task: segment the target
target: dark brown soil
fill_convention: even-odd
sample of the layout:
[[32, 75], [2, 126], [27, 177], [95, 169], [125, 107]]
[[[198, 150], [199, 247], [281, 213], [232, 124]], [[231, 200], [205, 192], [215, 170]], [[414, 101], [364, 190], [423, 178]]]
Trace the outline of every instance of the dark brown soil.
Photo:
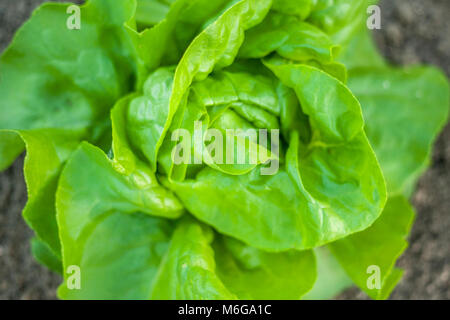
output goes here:
[[[436, 143], [433, 159], [433, 164], [421, 180], [413, 201], [417, 211], [417, 217], [410, 240], [411, 246], [399, 261], [399, 266], [405, 269], [405, 276], [392, 295], [391, 299], [450, 299], [450, 207], [450, 127], [448, 125]], [[26, 201], [26, 189], [22, 174], [23, 157], [9, 169], [0, 175], [0, 299], [56, 299], [55, 291], [60, 281], [60, 277], [40, 266], [31, 256], [29, 242], [32, 232], [22, 220], [21, 211]], [[382, 51], [391, 62], [398, 64], [426, 63], [437, 65], [450, 76], [450, 0], [385, 0], [381, 2], [382, 18], [382, 30], [375, 32], [375, 37]], [[45, 0], [1, 0], [0, 5], [0, 52], [7, 46], [17, 28], [25, 21], [33, 9]], [[363, 299], [368, 298], [354, 287], [341, 294], [338, 299]]]

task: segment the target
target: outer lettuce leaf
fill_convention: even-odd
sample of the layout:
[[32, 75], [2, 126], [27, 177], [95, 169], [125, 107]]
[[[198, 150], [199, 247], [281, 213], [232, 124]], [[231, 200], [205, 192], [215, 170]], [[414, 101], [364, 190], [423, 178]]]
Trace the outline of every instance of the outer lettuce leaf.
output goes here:
[[[182, 213], [182, 209], [170, 193], [160, 187], [145, 174], [152, 172], [148, 169], [142, 173], [140, 163], [133, 160], [131, 152], [126, 152], [126, 141], [119, 140], [113, 149], [117, 152], [118, 161], [114, 162], [106, 158], [102, 151], [88, 144], [84, 143], [75, 151], [65, 167], [61, 176], [56, 199], [57, 207], [57, 216], [63, 255], [64, 270], [73, 265], [79, 266], [81, 271], [81, 290], [70, 290], [67, 285], [70, 274], [65, 274], [65, 281], [59, 289], [59, 297], [66, 299], [146, 299], [150, 296], [151, 285], [169, 242], [172, 228], [169, 221], [147, 216], [151, 214], [173, 218]], [[121, 102], [119, 102], [113, 113], [115, 136], [119, 137], [123, 130], [120, 120]], [[93, 185], [91, 181], [102, 181], [101, 185]], [[129, 102], [124, 99], [124, 106]]]
[[217, 268], [217, 273], [229, 290], [236, 294], [241, 299], [298, 299], [311, 289], [316, 278], [316, 266], [314, 256], [311, 251], [290, 251], [279, 253], [270, 253], [253, 248], [242, 243], [232, 238], [224, 237], [220, 237], [215, 241], [214, 245]]
[[[381, 216], [371, 227], [364, 231], [337, 241], [329, 245], [330, 249], [352, 280], [373, 299], [386, 299], [401, 277], [401, 271], [394, 268], [395, 261], [401, 254], [407, 246], [406, 238], [410, 231], [414, 216], [413, 210], [406, 199], [402, 196], [390, 198]], [[367, 274], [367, 268], [373, 265], [380, 267], [380, 279], [381, 289], [375, 288], [369, 289], [367, 285], [368, 278], [371, 274]]]
[[317, 262], [317, 279], [313, 287], [302, 299], [315, 300], [332, 299], [343, 290], [351, 286], [353, 283], [341, 266], [331, 253], [327, 247], [321, 247], [314, 250]]
[[60, 246], [56, 221], [55, 195], [57, 187], [57, 182], [63, 165], [78, 145], [82, 136], [82, 132], [71, 131], [56, 129], [21, 131], [20, 134], [25, 143], [27, 150], [27, 155], [24, 166], [24, 171], [28, 194], [28, 201], [23, 211], [23, 216], [39, 238], [49, 245], [49, 246], [57, 256], [60, 256]]
[[366, 132], [376, 153], [386, 179], [389, 193], [394, 195], [402, 193], [409, 196], [412, 192], [418, 178], [429, 164], [432, 144], [447, 121], [449, 109], [449, 88], [447, 80], [441, 72], [433, 68], [425, 67], [411, 67], [406, 69], [382, 68], [368, 68], [351, 70], [349, 80], [349, 86], [362, 104], [363, 113], [367, 123]]
[[[160, 186], [154, 174], [149, 167], [134, 155], [129, 144], [125, 127], [125, 123], [127, 107], [134, 96], [132, 95], [119, 100], [112, 112], [113, 134], [113, 147], [114, 159], [110, 161], [102, 151], [89, 144], [83, 143], [76, 153], [71, 157], [70, 166], [65, 167], [65, 173], [59, 181], [59, 205], [71, 210], [78, 210], [84, 214], [96, 214], [114, 209], [124, 212], [133, 212], [138, 211], [149, 214], [170, 218], [177, 218], [184, 212], [183, 208], [171, 192]], [[91, 183], [92, 179], [102, 181], [106, 188], [102, 188]], [[79, 208], [71, 205], [71, 201], [77, 204]], [[89, 194], [88, 198], [81, 197]], [[91, 201], [93, 197], [97, 201]]]
[[[133, 75], [135, 71], [132, 48], [127, 43], [125, 29], [121, 26], [133, 16], [135, 2], [117, 1], [113, 4], [110, 0], [104, 1], [94, 0], [81, 7], [82, 23], [82, 30], [70, 30], [66, 28], [67, 15], [66, 11], [68, 4], [45, 4], [35, 11], [32, 17], [18, 32], [9, 48], [5, 52], [0, 61], [0, 68], [2, 75], [0, 82], [0, 90], [3, 106], [0, 110], [0, 128], [8, 128], [0, 131], [0, 169], [7, 168], [26, 146], [25, 174], [28, 190], [28, 202], [23, 212], [24, 218], [34, 230], [38, 238], [51, 249], [56, 257], [60, 257], [60, 246], [56, 221], [55, 196], [59, 174], [64, 163], [81, 139], [87, 139], [101, 146], [111, 141], [103, 134], [109, 127], [106, 115], [115, 100], [133, 87]], [[96, 73], [96, 77], [92, 79], [92, 73]]]
[[[349, 42], [344, 45], [337, 59], [344, 64], [349, 70], [360, 67], [383, 67], [387, 65], [384, 59], [378, 51], [374, 42], [372, 36], [365, 23], [365, 20], [362, 20], [356, 32]], [[361, 14], [365, 15], [365, 11]]]
[[[109, 160], [102, 151], [84, 142], [74, 153], [68, 162], [60, 178], [57, 195], [57, 216], [63, 253], [63, 259], [65, 271], [71, 264], [81, 267], [82, 281], [82, 290], [70, 290], [65, 281], [59, 290], [60, 298], [72, 299], [147, 299], [150, 294], [152, 281], [167, 247], [172, 228], [170, 222], [144, 216], [143, 213], [173, 218], [179, 217], [183, 210], [178, 201], [172, 194], [159, 185], [151, 169], [135, 156], [131, 150], [125, 131], [126, 108], [135, 95], [131, 95], [120, 100], [112, 111], [114, 160]], [[92, 185], [93, 181], [102, 181], [101, 185]], [[103, 248], [106, 241], [109, 245], [107, 249]], [[120, 273], [120, 280], [115, 279]], [[66, 273], [66, 281], [70, 278]]]
[[[70, 30], [66, 28], [67, 15], [66, 11], [68, 4], [45, 4], [35, 11], [32, 17], [18, 32], [9, 48], [5, 52], [0, 60], [0, 68], [2, 75], [0, 82], [0, 91], [3, 106], [0, 110], [0, 129], [7, 128], [0, 131], [0, 171], [10, 165], [26, 146], [25, 174], [28, 190], [28, 202], [23, 212], [25, 220], [33, 228], [42, 244], [48, 246], [56, 257], [60, 260], [60, 246], [56, 221], [55, 198], [57, 182], [62, 165], [81, 140], [86, 138], [103, 146], [105, 138], [104, 133], [109, 127], [105, 117], [109, 109], [117, 98], [132, 88], [135, 65], [133, 61], [133, 50], [127, 43], [122, 25], [132, 17], [134, 10], [134, 2], [116, 1], [113, 5], [110, 0], [104, 1], [94, 0], [81, 7], [82, 23], [82, 30]], [[95, 80], [91, 74], [96, 73]]]
[[38, 238], [50, 247], [56, 256], [60, 257], [60, 246], [56, 221], [55, 194], [58, 180], [62, 166], [76, 148], [86, 132], [77, 130], [49, 129], [35, 129], [33, 130], [0, 130], [0, 138], [2, 142], [5, 137], [8, 141], [10, 137], [14, 136], [24, 142], [20, 142], [26, 146], [27, 152], [24, 165], [24, 174], [27, 185], [28, 197], [28, 201], [23, 211], [23, 217], [28, 224], [35, 232]]
[[24, 150], [25, 146], [22, 139], [17, 133], [12, 130], [1, 130], [0, 133], [0, 171], [7, 169]]
[[[98, 127], [107, 114], [108, 110], [119, 97], [133, 88], [133, 79], [135, 72], [134, 53], [122, 25], [133, 17], [136, 2], [123, 0], [93, 0], [81, 7], [82, 25], [81, 30], [70, 30], [66, 27], [67, 15], [66, 10], [69, 4], [46, 3], [36, 10], [30, 20], [19, 30], [10, 46], [6, 50], [0, 60], [0, 68], [2, 75], [0, 82], [0, 95], [2, 99], [2, 106], [0, 110], [0, 129], [30, 130], [43, 128], [84, 129], [94, 125]], [[22, 144], [16, 140], [9, 140], [7, 145], [2, 140], [0, 168], [5, 168], [18, 154]]]
[[[360, 23], [358, 31], [344, 48], [343, 54], [338, 58], [350, 69], [349, 76], [349, 86], [355, 94], [361, 103], [364, 116], [367, 122], [366, 132], [378, 158], [387, 182], [387, 186], [390, 198], [389, 202], [398, 201], [399, 195], [411, 196], [417, 180], [429, 164], [432, 145], [437, 135], [447, 121], [449, 101], [449, 92], [448, 83], [444, 76], [434, 68], [416, 67], [401, 69], [390, 67], [379, 54], [363, 19]], [[402, 271], [391, 267], [383, 274], [384, 283], [381, 290], [375, 291], [368, 290], [362, 280], [356, 283], [361, 286], [371, 297], [380, 299], [387, 298], [394, 287], [401, 277]], [[398, 253], [386, 256], [385, 264], [393, 266], [403, 249], [398, 249]], [[360, 276], [355, 274], [354, 267], [348, 259], [340, 261], [349, 271], [352, 278]], [[366, 250], [366, 260], [377, 260], [378, 251]], [[409, 210], [405, 202], [403, 211], [399, 210], [396, 214], [400, 217], [406, 215]], [[377, 1], [368, 0], [367, 5], [376, 3]], [[364, 10], [359, 15], [366, 17]]]
[[310, 290], [316, 277], [314, 255], [309, 251], [291, 251], [283, 253], [267, 253], [245, 245], [235, 239], [218, 236], [214, 241], [214, 234], [210, 228], [191, 219], [186, 219], [179, 224], [175, 231], [167, 254], [164, 259], [154, 283], [151, 299], [258, 299], [298, 299], [306, 292]]
[[[307, 203], [304, 215], [309, 215], [307, 220], [304, 216], [301, 232], [305, 238], [305, 242], [310, 243], [313, 248], [355, 232], [366, 228], [377, 219], [386, 201], [386, 196], [384, 182], [377, 163], [364, 136], [357, 137], [353, 142], [341, 147], [330, 146], [318, 148], [303, 158], [299, 144], [297, 134], [292, 134], [290, 148], [286, 154], [287, 171], [294, 182], [298, 190]], [[353, 208], [359, 208], [359, 215], [355, 216], [352, 210], [348, 210], [348, 205]], [[328, 161], [329, 154], [334, 154], [336, 162]], [[367, 172], [375, 172], [374, 176], [368, 177]], [[345, 165], [347, 170], [342, 170]], [[355, 179], [358, 183], [354, 184]], [[322, 182], [318, 184], [321, 178]]]
[[366, 10], [370, 2], [375, 2], [372, 0], [316, 0], [311, 13], [307, 20], [323, 30], [332, 37], [334, 43], [344, 44], [348, 43], [360, 26], [362, 21], [366, 19]]
[[37, 261], [47, 267], [51, 270], [60, 274], [63, 274], [63, 270], [61, 257], [57, 256], [46, 244], [37, 238], [32, 238], [31, 243], [31, 250], [34, 257]]
[[199, 299], [234, 299], [237, 297], [228, 291], [217, 275], [215, 269], [214, 253], [211, 244], [213, 237], [213, 233], [211, 229], [192, 220], [186, 219], [180, 223], [174, 232], [167, 255], [164, 258], [154, 282], [150, 299], [182, 299], [186, 300]]
[[[58, 223], [60, 229], [69, 234], [72, 238], [76, 239], [83, 228], [79, 223], [81, 216], [96, 216], [114, 210], [127, 213], [138, 212], [169, 218], [178, 218], [183, 211], [178, 202], [168, 191], [158, 185], [156, 179], [147, 172], [140, 171], [138, 166], [134, 171], [129, 171], [120, 164], [116, 165], [104, 155], [102, 151], [89, 144], [83, 143], [72, 156], [64, 169], [59, 182], [57, 198], [57, 209], [60, 216]], [[102, 181], [102, 184], [92, 184], [92, 181]], [[64, 247], [64, 238], [62, 241]], [[64, 222], [60, 219], [64, 218]]]
[[[58, 214], [59, 222], [62, 226], [61, 232], [63, 247], [64, 270], [68, 271], [70, 265], [80, 266], [81, 289], [70, 289], [67, 285], [71, 274], [65, 273], [65, 279], [58, 291], [59, 297], [63, 299], [147, 299], [150, 294], [152, 282], [156, 275], [163, 256], [167, 249], [172, 229], [168, 221], [137, 213], [127, 214], [113, 210], [96, 215], [76, 214], [80, 212], [61, 210]], [[80, 233], [75, 236], [70, 232], [73, 227], [81, 227]], [[66, 226], [66, 221], [77, 219], [77, 225]]]

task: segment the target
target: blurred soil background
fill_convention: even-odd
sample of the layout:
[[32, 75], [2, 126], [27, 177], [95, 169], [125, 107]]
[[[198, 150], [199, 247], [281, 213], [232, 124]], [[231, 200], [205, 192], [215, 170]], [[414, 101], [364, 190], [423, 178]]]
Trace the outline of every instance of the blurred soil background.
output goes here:
[[[405, 270], [404, 277], [393, 293], [390, 299], [450, 299], [450, 148], [450, 126], [448, 125], [439, 138], [434, 148], [433, 164], [420, 181], [413, 200], [417, 212], [417, 216], [410, 239], [410, 246], [397, 264]], [[11, 168], [0, 174], [0, 299], [56, 299], [56, 290], [62, 278], [41, 266], [31, 256], [29, 241], [33, 234], [23, 220], [21, 214], [27, 198], [23, 174], [23, 155]], [[382, 16], [382, 29], [374, 32], [374, 36], [378, 45], [386, 57], [394, 64], [402, 65], [424, 63], [439, 66], [450, 77], [450, 0], [382, 0], [380, 4]], [[31, 13], [43, 0], [0, 0], [0, 53], [4, 50], [11, 40], [15, 32]], [[367, 299], [367, 296], [354, 287], [339, 295], [337, 299]]]

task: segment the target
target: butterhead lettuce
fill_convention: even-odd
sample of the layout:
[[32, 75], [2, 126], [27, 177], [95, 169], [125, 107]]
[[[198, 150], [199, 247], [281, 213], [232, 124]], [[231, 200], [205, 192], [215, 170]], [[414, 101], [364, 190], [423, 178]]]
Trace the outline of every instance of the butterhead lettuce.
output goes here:
[[[71, 30], [66, 27], [68, 4], [47, 3], [38, 8], [17, 34], [0, 59], [0, 169], [6, 169], [26, 148], [25, 171], [29, 199], [22, 215], [36, 234], [31, 247], [37, 260], [65, 277], [57, 293], [63, 299], [329, 299], [353, 282], [374, 299], [386, 299], [402, 276], [394, 264], [406, 247], [414, 213], [408, 200], [421, 173], [429, 163], [432, 144], [448, 118], [449, 92], [447, 79], [435, 68], [420, 66], [401, 68], [390, 66], [376, 51], [365, 24], [367, 6], [375, 1], [359, 0], [90, 0], [80, 8], [81, 29]], [[79, 269], [80, 285], [73, 288], [72, 267]], [[239, 132], [230, 151], [228, 132]], [[370, 282], [371, 270], [378, 270], [378, 280]], [[177, 161], [177, 156], [193, 161]]]

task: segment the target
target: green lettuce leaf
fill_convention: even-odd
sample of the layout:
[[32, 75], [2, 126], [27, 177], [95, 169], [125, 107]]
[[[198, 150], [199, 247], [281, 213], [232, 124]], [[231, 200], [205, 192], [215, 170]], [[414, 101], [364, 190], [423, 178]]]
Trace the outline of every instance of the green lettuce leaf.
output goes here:
[[191, 219], [186, 219], [179, 224], [175, 231], [168, 251], [165, 257], [155, 280], [151, 299], [268, 299], [298, 299], [306, 292], [310, 290], [316, 277], [314, 255], [309, 251], [292, 251], [281, 253], [267, 253], [245, 245], [234, 239], [215, 235], [210, 228]]
[[316, 278], [316, 266], [314, 256], [310, 250], [304, 251], [296, 251], [292, 250], [279, 253], [269, 253], [244, 244], [232, 238], [222, 236], [214, 242], [215, 255], [217, 268], [217, 273], [229, 290], [236, 294], [239, 299], [291, 299], [295, 300], [299, 299], [307, 292], [311, 289]]
[[[348, 85], [361, 103], [364, 116], [367, 123], [366, 130], [369, 139], [375, 151], [386, 179], [390, 202], [397, 201], [401, 194], [408, 197], [412, 194], [418, 178], [430, 164], [431, 146], [448, 118], [449, 92], [447, 79], [437, 69], [417, 66], [403, 69], [390, 67], [377, 51], [373, 40], [365, 24], [365, 20], [361, 20], [357, 31], [347, 44], [339, 58], [350, 70]], [[386, 299], [402, 275], [402, 270], [390, 267], [383, 271], [383, 284], [380, 290], [369, 290], [362, 280], [355, 282], [373, 298]], [[359, 277], [348, 259], [342, 259], [341, 262], [353, 279]], [[388, 255], [383, 264], [393, 266], [404, 248], [395, 253]], [[378, 252], [374, 250], [367, 250], [365, 259], [377, 261]], [[404, 209], [396, 213], [398, 221], [404, 221], [400, 218], [408, 213], [408, 203], [403, 204]], [[368, 5], [377, 3], [375, 1], [368, 1]], [[361, 16], [366, 16], [365, 12], [361, 11]], [[386, 250], [396, 250], [394, 246]]]
[[[57, 293], [64, 299], [330, 299], [353, 282], [374, 299], [386, 299], [403, 274], [394, 264], [405, 249], [414, 214], [408, 201], [417, 180], [430, 162], [431, 145], [448, 119], [449, 93], [447, 78], [434, 68], [414, 67], [402, 69], [390, 67], [378, 53], [366, 26], [367, 7], [377, 0], [90, 0], [81, 7], [81, 30], [68, 30], [68, 4], [43, 4], [17, 34], [0, 60], [0, 170], [6, 169], [26, 147], [25, 172], [29, 198], [22, 215], [36, 233], [31, 249], [35, 259], [65, 277]], [[226, 135], [227, 130], [255, 130], [255, 137], [243, 133], [235, 138], [233, 164], [217, 160], [207, 128]], [[173, 157], [179, 128], [192, 135], [188, 152], [194, 163], [176, 163]], [[279, 145], [265, 146], [259, 128], [279, 133]], [[279, 167], [273, 175], [264, 175], [263, 170], [275, 162]], [[245, 163], [238, 162], [237, 150], [245, 145]], [[227, 139], [212, 137], [225, 152]], [[200, 151], [195, 138], [199, 120], [201, 131]]]
[[163, 133], [166, 122], [169, 121], [170, 111], [168, 107], [168, 102], [172, 92], [172, 87], [174, 76], [174, 68], [169, 67], [167, 68], [161, 68], [152, 73], [146, 81], [143, 88], [143, 95], [136, 98], [131, 101], [127, 111], [126, 124], [127, 132], [133, 145], [141, 151], [150, 163], [153, 171], [156, 171], [157, 153], [163, 141], [164, 137]]
[[22, 139], [14, 130], [0, 130], [0, 171], [7, 169], [24, 150], [25, 146]]
[[[61, 226], [61, 236], [63, 247], [64, 274], [65, 278], [58, 290], [58, 296], [63, 299], [147, 299], [150, 295], [152, 284], [169, 243], [172, 230], [171, 224], [167, 221], [139, 213], [129, 214], [113, 210], [97, 215], [78, 214], [72, 211], [61, 210], [58, 214], [59, 222]], [[79, 267], [80, 288], [73, 288], [71, 276], [77, 276], [71, 272], [70, 266]], [[72, 224], [66, 227], [69, 220], [77, 220], [77, 229], [80, 228], [80, 232], [77, 236], [69, 231], [75, 226]]]
[[308, 17], [308, 21], [317, 26], [323, 30], [332, 37], [334, 43], [345, 44], [349, 42], [350, 40], [358, 30], [363, 20], [367, 19], [366, 10], [370, 2], [374, 0], [316, 0], [312, 9], [310, 16]]
[[[366, 21], [362, 19], [355, 33], [348, 42], [343, 45], [340, 53], [337, 59], [341, 62], [350, 70], [355, 68], [364, 67], [383, 67], [387, 65], [384, 59], [378, 51], [374, 42], [370, 31], [366, 25]], [[366, 16], [365, 11], [360, 14]]]
[[228, 300], [237, 298], [233, 294], [228, 291], [217, 275], [215, 270], [216, 266], [214, 258], [214, 252], [211, 245], [214, 236], [212, 230], [208, 227], [192, 220], [186, 220], [181, 222], [174, 232], [167, 254], [162, 262], [154, 283], [150, 297], [152, 299], [182, 299], [186, 300], [199, 299], [224, 299]]
[[313, 5], [314, 0], [273, 0], [272, 10], [278, 12], [289, 15], [295, 16], [303, 20], [307, 18], [311, 12]]
[[431, 148], [438, 134], [447, 122], [449, 110], [449, 86], [446, 77], [438, 70], [428, 67], [413, 67], [402, 69], [387, 68], [359, 68], [351, 71], [348, 85], [361, 103], [363, 112], [367, 123], [366, 132], [375, 151], [386, 179], [389, 193], [394, 195], [401, 194], [409, 196], [412, 192], [419, 177], [430, 164]]
[[137, 0], [136, 16], [135, 17], [136, 21], [142, 28], [149, 27], [158, 24], [160, 21], [164, 20], [170, 9], [171, 4], [176, 0]]
[[[200, 220], [213, 226], [223, 234], [229, 235], [257, 248], [273, 251], [292, 249], [304, 250], [330, 242], [355, 232], [363, 230], [372, 224], [380, 214], [386, 199], [384, 180], [374, 154], [363, 131], [363, 121], [359, 103], [345, 86], [337, 80], [315, 68], [303, 65], [274, 65], [267, 63], [270, 69], [288, 86], [295, 90], [312, 129], [312, 140], [304, 145], [297, 133], [292, 135], [286, 158], [286, 166], [273, 176], [262, 176], [257, 167], [250, 172], [236, 176], [210, 168], [201, 169], [194, 178], [183, 181], [162, 180], [168, 188], [172, 189], [191, 213]], [[226, 90], [215, 90], [218, 96], [205, 95], [208, 101], [229, 101], [237, 94]], [[356, 216], [350, 209], [356, 206], [361, 214]], [[239, 81], [245, 89], [245, 81]], [[329, 161], [331, 153], [335, 161]]]
[[[136, 212], [142, 212], [147, 214], [172, 218], [179, 217], [183, 210], [175, 198], [166, 190], [159, 186], [155, 178], [150, 175], [150, 171], [144, 172], [137, 170], [127, 175], [121, 164], [116, 164], [105, 156], [102, 151], [84, 142], [72, 156], [64, 169], [59, 181], [57, 200], [57, 212], [65, 212], [68, 218], [75, 219], [61, 224], [60, 220], [58, 224], [60, 229], [67, 229], [74, 236], [78, 234], [82, 228], [77, 222], [84, 215], [97, 215], [114, 209], [129, 213]], [[93, 180], [103, 182], [100, 184], [92, 184]], [[66, 212], [75, 212], [73, 216]]]
[[[153, 87], [152, 77], [147, 80], [147, 97], [151, 92], [161, 105], [161, 114], [155, 122], [155, 127], [144, 133], [143, 137], [133, 134], [139, 139], [151, 137], [155, 142], [151, 144], [146, 153], [149, 157], [153, 166], [164, 138], [171, 125], [173, 118], [193, 81], [206, 78], [209, 73], [218, 68], [222, 68], [232, 64], [244, 37], [244, 31], [250, 28], [262, 20], [270, 7], [271, 1], [242, 0], [231, 6], [213, 23], [208, 25], [192, 42], [186, 50], [176, 69], [173, 81], [170, 86], [170, 76], [167, 72], [162, 74], [165, 78], [166, 85], [158, 90], [152, 91]], [[171, 33], [175, 25], [169, 12], [167, 19], [153, 29], [147, 32], [155, 32], [154, 35], [143, 33], [140, 41], [145, 41], [146, 37], [156, 36], [158, 32], [156, 28], [169, 28], [163, 34]], [[149, 109], [150, 105], [145, 103], [136, 107], [141, 115], [131, 115], [131, 118], [151, 114]], [[170, 94], [168, 105], [163, 103], [168, 94]], [[161, 74], [156, 71], [155, 78]], [[200, 57], [197, 52], [203, 52]], [[164, 52], [159, 49], [160, 54]], [[174, 7], [178, 7], [176, 2]], [[145, 119], [135, 119], [140, 121]], [[154, 62], [158, 64], [159, 60]]]
[[[192, 138], [191, 144], [192, 148], [191, 154], [215, 170], [234, 175], [247, 173], [260, 164], [265, 162], [269, 159], [277, 159], [277, 154], [270, 152], [269, 147], [258, 143], [258, 132], [254, 138], [243, 135], [236, 137], [235, 149], [246, 145], [244, 163], [237, 164], [238, 152], [234, 149], [232, 164], [226, 163], [226, 152], [222, 153], [222, 159], [215, 159], [208, 148], [208, 134], [207, 129], [219, 130], [224, 138], [220, 146], [226, 146], [226, 133], [227, 129], [243, 130], [263, 128], [267, 130], [276, 129], [280, 126], [276, 115], [280, 113], [280, 107], [278, 102], [277, 83], [273, 78], [232, 71], [219, 71], [202, 81], [192, 83], [189, 96], [185, 104], [178, 111], [172, 124], [163, 146], [163, 152], [160, 161], [169, 179], [182, 181], [185, 177], [187, 166], [175, 165], [171, 157], [172, 150], [177, 147], [177, 143], [171, 140], [176, 130], [181, 129], [187, 130]], [[206, 129], [201, 139], [203, 143], [202, 151], [195, 148], [195, 121], [201, 121], [202, 129]], [[147, 146], [142, 144], [141, 150], [145, 153]], [[249, 159], [255, 159], [254, 163]]]
[[[395, 262], [407, 246], [406, 238], [410, 231], [414, 217], [414, 212], [407, 200], [403, 196], [389, 198], [385, 208], [381, 216], [371, 227], [366, 230], [337, 241], [328, 246], [343, 268], [354, 282], [373, 299], [386, 299], [401, 277], [401, 271], [394, 267]], [[371, 276], [373, 272], [371, 266], [378, 268], [379, 274], [379, 287], [377, 288], [376, 282], [372, 283]]]
[[[63, 255], [63, 265], [66, 272], [70, 266], [79, 266], [81, 273], [81, 290], [70, 289], [70, 274], [65, 273], [65, 280], [59, 289], [59, 297], [66, 299], [147, 299], [150, 295], [152, 281], [164, 255], [173, 229], [169, 221], [150, 217], [148, 213], [173, 218], [178, 216], [184, 211], [170, 193], [158, 186], [149, 168], [142, 172], [140, 163], [135, 161], [126, 147], [127, 142], [119, 139], [114, 148], [118, 156], [118, 161], [111, 161], [98, 148], [83, 142], [69, 160], [61, 175], [57, 193], [57, 216]], [[123, 111], [120, 101], [114, 110], [113, 117], [115, 136], [119, 137], [123, 131], [121, 117]], [[103, 183], [92, 184], [92, 179]], [[129, 102], [125, 97], [123, 106]]]
[[315, 248], [314, 252], [317, 262], [317, 279], [313, 287], [303, 298], [307, 300], [317, 300], [332, 299], [343, 290], [351, 286], [353, 283], [349, 277], [336, 259], [329, 250], [326, 246], [324, 247]]
[[[81, 7], [82, 26], [80, 30], [71, 30], [65, 26], [69, 16], [66, 12], [69, 4], [46, 3], [36, 10], [29, 21], [18, 31], [12, 42], [0, 59], [0, 67], [2, 74], [0, 81], [0, 95], [2, 99], [2, 106], [0, 110], [0, 129], [25, 130], [47, 128], [55, 128], [71, 130], [92, 128], [92, 137], [104, 120], [108, 118], [108, 111], [119, 97], [133, 89], [136, 66], [134, 59], [134, 50], [129, 41], [123, 24], [132, 18], [135, 8], [135, 1], [93, 0]], [[19, 154], [22, 144], [16, 139], [6, 141], [2, 139], [0, 168], [5, 168]]]
[[0, 138], [2, 142], [4, 138], [8, 141], [13, 136], [20, 140], [22, 145], [26, 146], [27, 152], [24, 164], [24, 175], [27, 186], [28, 200], [22, 214], [26, 222], [35, 232], [38, 238], [50, 248], [57, 257], [60, 257], [60, 245], [56, 220], [55, 195], [58, 180], [62, 167], [65, 162], [76, 148], [86, 132], [78, 130], [48, 129], [35, 129], [33, 130], [0, 130]]
[[250, 30], [246, 35], [246, 40], [240, 50], [239, 56], [245, 58], [261, 58], [266, 56], [272, 52], [276, 52], [284, 58], [299, 61], [315, 60], [324, 63], [331, 63], [339, 51], [339, 47], [333, 43], [326, 33], [310, 23], [304, 22], [293, 16], [277, 13], [270, 13], [262, 23]]
[[[141, 87], [148, 72], [154, 71], [157, 67], [175, 64], [179, 62], [187, 48], [195, 37], [207, 27], [211, 22], [216, 20], [233, 2], [228, 0], [178, 0], [174, 1], [170, 0], [139, 0], [136, 15], [138, 26], [144, 29], [139, 32], [134, 24], [131, 20], [127, 25], [127, 31], [136, 49], [137, 55], [137, 62], [139, 66], [139, 73], [138, 87]], [[152, 9], [157, 1], [160, 5], [163, 2], [172, 2], [171, 6], [164, 5], [158, 10], [147, 15], [148, 9]], [[144, 22], [148, 19], [155, 20], [161, 19], [156, 25], [147, 25], [150, 21]], [[148, 3], [152, 3], [148, 8]]]
[[57, 256], [45, 243], [37, 238], [32, 238], [31, 243], [31, 249], [33, 257], [40, 263], [44, 265], [51, 270], [58, 273], [62, 275], [63, 274], [63, 270], [61, 257]]

